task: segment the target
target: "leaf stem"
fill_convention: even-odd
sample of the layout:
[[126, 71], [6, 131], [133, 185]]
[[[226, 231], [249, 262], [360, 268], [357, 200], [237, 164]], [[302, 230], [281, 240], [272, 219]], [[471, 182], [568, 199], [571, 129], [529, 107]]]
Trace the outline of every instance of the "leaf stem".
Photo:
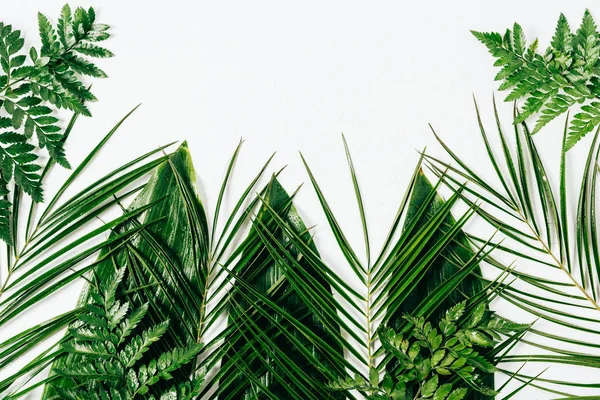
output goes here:
[[555, 256], [553, 252], [546, 243], [540, 236], [530, 223], [529, 219], [524, 216], [521, 212], [521, 210], [517, 210], [518, 213], [522, 220], [526, 224], [542, 247], [545, 252], [552, 258], [560, 269], [565, 273], [575, 286], [593, 306], [596, 310], [600, 311], [600, 306], [581, 285], [565, 267], [561, 261]]
[[372, 290], [372, 269], [370, 265], [367, 272], [367, 280], [366, 278], [367, 289], [366, 304], [367, 342], [368, 366], [369, 370], [374, 366], [373, 357], [373, 352], [372, 345], [374, 341], [373, 336], [371, 309], [372, 303], [371, 304]]

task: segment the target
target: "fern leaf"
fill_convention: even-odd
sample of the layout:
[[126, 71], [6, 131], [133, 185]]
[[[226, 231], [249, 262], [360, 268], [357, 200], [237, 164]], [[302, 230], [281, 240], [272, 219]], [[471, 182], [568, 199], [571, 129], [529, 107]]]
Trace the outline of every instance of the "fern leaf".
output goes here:
[[116, 301], [107, 313], [107, 320], [109, 329], [112, 330], [118, 325], [119, 325], [126, 315], [129, 309], [129, 303], [122, 304], [118, 301]]
[[114, 279], [105, 281], [104, 285], [101, 288], [101, 292], [103, 299], [102, 305], [103, 305], [105, 309], [110, 309], [115, 302], [116, 293], [119, 284], [122, 280], [125, 273], [125, 268], [121, 268], [116, 271], [114, 275]]
[[72, 35], [72, 14], [70, 6], [66, 3], [61, 11], [61, 15], [58, 21], [58, 34], [63, 47], [67, 48], [72, 45], [73, 41]]
[[502, 37], [499, 33], [493, 32], [485, 33], [487, 32], [480, 32], [471, 30], [471, 33], [482, 43], [492, 51], [498, 48], [502, 47], [503, 42]]
[[35, 147], [27, 142], [27, 138], [23, 135], [9, 131], [0, 134], [0, 159], [2, 162], [2, 167], [3, 179], [7, 180], [12, 177], [18, 185], [22, 187], [24, 191], [30, 195], [34, 201], [38, 202], [43, 201], [42, 187], [39, 181], [39, 175], [37, 172], [41, 167], [33, 162], [38, 158], [33, 152]]
[[118, 340], [117, 342], [119, 345], [123, 343], [142, 320], [146, 314], [148, 309], [148, 304], [146, 303], [141, 306], [133, 311], [127, 319], [120, 323]]
[[111, 336], [108, 330], [95, 327], [82, 326], [78, 327], [70, 327], [69, 332], [73, 338], [79, 341], [98, 341], [103, 342], [107, 341], [112, 340]]
[[164, 376], [170, 376], [170, 373], [191, 362], [199, 353], [204, 346], [200, 343], [194, 343], [194, 344], [181, 348], [177, 348], [169, 352], [161, 354], [157, 362], [158, 371]]
[[107, 328], [108, 326], [106, 320], [97, 316], [92, 315], [88, 314], [83, 314], [78, 317], [84, 323], [94, 327], [103, 328]]
[[522, 70], [528, 71], [523, 66], [523, 62], [519, 60], [516, 60], [504, 66], [498, 73], [493, 80], [500, 81], [505, 80], [511, 80], [510, 78], [518, 72]]
[[88, 357], [89, 358], [96, 358], [109, 359], [114, 356], [114, 347], [108, 342], [91, 342], [71, 341], [63, 344], [62, 347], [64, 350], [70, 354], [74, 354]]
[[462, 388], [452, 391], [450, 394], [446, 399], [447, 400], [461, 400], [465, 397], [467, 393], [467, 389], [463, 388]]
[[99, 304], [90, 303], [85, 306], [88, 312], [93, 315], [102, 319], [104, 319], [107, 317], [107, 313], [103, 306]]
[[[35, 131], [41, 148], [46, 148], [49, 154], [54, 161], [63, 167], [69, 169], [71, 168], [70, 164], [67, 159], [64, 149], [64, 136], [61, 134], [51, 134], [47, 133], [50, 126], [38, 126]], [[53, 128], [57, 126], [52, 126]]]
[[598, 43], [597, 30], [596, 24], [588, 9], [586, 10], [583, 17], [582, 22], [575, 36], [574, 51], [582, 58], [581, 63], [586, 67], [590, 68], [598, 61], [598, 57], [600, 54], [600, 47]]
[[[534, 69], [527, 65], [523, 64], [520, 69], [517, 70], [513, 73], [503, 78], [504, 82], [500, 85], [499, 90], [503, 91], [515, 87], [518, 88], [513, 90], [514, 93], [511, 93], [507, 96], [506, 101], [512, 101], [508, 98], [518, 99], [531, 90], [531, 88], [536, 87], [539, 80], [539, 76]], [[524, 85], [529, 85], [524, 90]]]
[[[537, 133], [552, 120], [565, 113], [576, 103], [582, 104], [584, 107], [600, 97], [600, 80], [598, 76], [597, 66], [600, 61], [600, 32], [590, 12], [586, 10], [579, 28], [573, 34], [565, 16], [561, 13], [549, 47], [543, 55], [537, 53], [537, 38], [527, 49], [523, 30], [519, 24], [515, 23], [511, 31], [509, 28], [503, 37], [498, 33], [489, 33], [473, 32], [476, 38], [486, 46], [495, 59], [494, 65], [501, 68], [494, 79], [501, 81], [500, 90], [511, 90], [504, 100], [509, 101], [525, 100], [515, 123], [520, 123], [540, 112], [532, 133]], [[593, 111], [585, 109], [572, 120], [568, 149], [597, 126], [598, 120]]]
[[570, 53], [572, 50], [572, 38], [571, 29], [565, 15], [561, 13], [557, 24], [554, 37], [552, 38], [551, 45], [553, 49], [557, 52], [564, 53]]
[[78, 57], [74, 55], [64, 58], [65, 64], [69, 66], [73, 71], [82, 75], [89, 76], [97, 78], [103, 78], [107, 77], [106, 73], [94, 64], [82, 58]]
[[451, 308], [446, 312], [446, 319], [450, 322], [455, 322], [459, 320], [463, 316], [466, 309], [466, 301], [465, 303], [464, 301], [457, 304]]
[[526, 324], [516, 323], [496, 316], [489, 321], [486, 328], [486, 332], [492, 331], [498, 333], [506, 335], [510, 335], [514, 332], [521, 332], [527, 330], [532, 326], [530, 324]]
[[168, 328], [168, 321], [165, 321], [145, 331], [140, 335], [134, 337], [131, 341], [120, 353], [120, 357], [126, 367], [130, 368], [138, 361], [154, 342], [158, 341]]
[[[11, 25], [0, 23], [0, 69], [4, 72], [0, 76], [0, 105], [2, 129], [11, 128], [25, 139], [9, 144], [0, 140], [0, 168], [7, 187], [12, 181], [36, 202], [43, 201], [43, 192], [39, 173], [40, 167], [36, 162], [35, 149], [46, 149], [51, 159], [65, 168], [70, 168], [64, 149], [64, 137], [58, 119], [51, 115], [58, 109], [66, 109], [89, 117], [90, 113], [85, 103], [97, 99], [81, 81], [82, 76], [104, 78], [107, 74], [89, 59], [111, 57], [113, 53], [93, 43], [110, 38], [107, 25], [97, 24], [94, 10], [77, 9], [74, 14], [69, 6], [65, 5], [62, 9], [56, 28], [44, 14], [38, 13], [38, 23], [41, 46], [39, 50], [32, 47], [28, 53], [31, 64], [27, 66], [28, 60], [27, 54], [22, 54], [25, 42], [19, 30], [14, 30]], [[10, 217], [10, 203], [1, 203], [0, 208], [0, 239], [11, 243], [10, 231], [6, 229], [5, 219]], [[10, 126], [4, 123], [10, 119]], [[6, 209], [9, 215], [4, 217]], [[32, 143], [37, 138], [37, 143]]]
[[135, 394], [144, 394], [148, 392], [149, 387], [161, 380], [172, 379], [171, 373], [179, 369], [190, 362], [197, 357], [202, 348], [202, 344], [193, 344], [189, 346], [181, 348], [177, 348], [171, 351], [161, 354], [158, 360], [152, 360], [148, 365], [140, 367], [137, 376], [128, 377], [128, 387], [134, 388], [136, 383], [138, 385], [133, 392]]
[[46, 56], [50, 54], [56, 47], [56, 38], [54, 30], [51, 23], [45, 15], [41, 13], [38, 13], [38, 20], [39, 32], [42, 45], [41, 52], [41, 56]]
[[580, 140], [597, 126], [600, 125], [600, 102], [594, 102], [589, 105], [582, 106], [582, 112], [575, 114], [571, 122], [566, 143], [566, 150], [570, 149]]
[[532, 132], [533, 135], [538, 132], [547, 124], [554, 119], [566, 112], [576, 101], [574, 97], [564, 94], [558, 94], [546, 103], [541, 115], [537, 120], [536, 124]]
[[519, 55], [523, 55], [525, 53], [526, 45], [526, 39], [522, 27], [518, 23], [514, 23], [512, 34], [513, 46], [513, 51]]
[[106, 381], [118, 381], [121, 377], [121, 367], [114, 362], [106, 361], [99, 363], [81, 362], [84, 360], [78, 359], [75, 362], [71, 364], [69, 369], [65, 370], [60, 368], [56, 368], [55, 372], [63, 376], [73, 378], [82, 378]]
[[112, 52], [102, 47], [86, 42], [83, 42], [73, 48], [77, 52], [84, 55], [91, 57], [98, 58], [109, 58], [115, 56]]
[[526, 101], [521, 111], [520, 115], [516, 118], [515, 123], [521, 123], [532, 115], [537, 112], [543, 107], [546, 102], [558, 93], [557, 89], [552, 89], [548, 91], [538, 90], [530, 94], [530, 96]]

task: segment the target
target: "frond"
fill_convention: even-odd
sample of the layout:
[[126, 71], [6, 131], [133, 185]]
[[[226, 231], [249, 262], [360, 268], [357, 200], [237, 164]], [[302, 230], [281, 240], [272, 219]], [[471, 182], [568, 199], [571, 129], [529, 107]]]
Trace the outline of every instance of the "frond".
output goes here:
[[[0, 23], [0, 65], [2, 69], [0, 76], [0, 93], [3, 99], [0, 108], [0, 157], [1, 179], [4, 185], [14, 182], [14, 196], [19, 197], [22, 190], [36, 202], [43, 202], [43, 190], [41, 182], [41, 166], [38, 160], [37, 149], [46, 149], [52, 161], [66, 168], [70, 168], [63, 146], [68, 132], [61, 126], [55, 114], [58, 109], [68, 109], [78, 114], [91, 115], [84, 102], [96, 100], [94, 96], [82, 82], [82, 76], [102, 78], [107, 75], [91, 62], [90, 58], [112, 56], [110, 52], [91, 43], [100, 32], [108, 38], [107, 27], [91, 22], [95, 19], [93, 9], [85, 11], [79, 9], [73, 14], [68, 4], [62, 10], [57, 27], [53, 27], [49, 19], [40, 13], [37, 17], [42, 45], [40, 49], [31, 48], [28, 55], [23, 50], [25, 42], [19, 30], [14, 30], [11, 25]], [[7, 224], [0, 222], [0, 238], [12, 245], [14, 239], [12, 229]], [[12, 210], [7, 202], [0, 206], [4, 218], [14, 219]]]
[[[482, 178], [436, 136], [457, 167], [451, 165], [431, 156], [426, 156], [428, 166], [454, 191], [460, 191], [462, 201], [472, 206], [476, 198], [483, 205], [475, 213], [503, 236], [502, 243], [495, 251], [501, 256], [515, 257], [520, 262], [534, 263], [535, 269], [517, 268], [509, 272], [513, 283], [503, 284], [498, 296], [502, 301], [517, 307], [538, 320], [520, 341], [529, 348], [517, 354], [505, 354], [501, 360], [501, 370], [514, 375], [514, 379], [552, 392], [567, 395], [572, 388], [586, 386], [576, 381], [560, 380], [543, 377], [535, 377], [536, 382], [532, 384], [533, 376], [509, 369], [508, 365], [516, 363], [566, 364], [597, 369], [600, 360], [593, 341], [575, 340], [583, 333], [588, 337], [597, 333], [595, 326], [600, 323], [597, 299], [598, 276], [596, 248], [595, 205], [595, 194], [597, 143], [595, 139], [587, 158], [581, 185], [576, 216], [570, 209], [567, 198], [566, 146], [563, 150], [560, 167], [560, 184], [555, 188], [549, 180], [547, 172], [526, 123], [514, 124], [516, 158], [502, 130], [498, 114], [494, 112], [503, 149], [503, 157], [496, 156], [488, 140], [484, 126], [479, 124], [489, 158], [503, 189], [495, 189], [489, 184], [482, 184]], [[506, 267], [495, 256], [489, 265], [507, 273]], [[480, 238], [468, 233], [468, 240], [473, 244], [485, 242]], [[565, 125], [564, 142], [569, 138], [568, 119]], [[457, 183], [464, 179], [468, 181], [467, 188]]]
[[532, 133], [535, 134], [551, 121], [564, 114], [575, 105], [582, 104], [582, 112], [578, 113], [572, 121], [566, 146], [569, 150], [582, 138], [595, 129], [600, 123], [597, 111], [598, 106], [599, 80], [597, 65], [600, 58], [600, 43], [596, 24], [590, 12], [586, 10], [579, 28], [573, 33], [565, 16], [561, 13], [550, 45], [543, 54], [537, 53], [537, 38], [527, 50], [523, 31], [519, 24], [515, 24], [512, 30], [507, 30], [504, 41], [498, 33], [487, 33], [473, 32], [474, 36], [487, 47], [496, 60], [495, 66], [502, 67], [495, 79], [501, 81], [500, 90], [511, 89], [511, 93], [506, 97], [506, 101], [524, 100], [517, 123], [523, 122], [535, 114], [539, 113]]

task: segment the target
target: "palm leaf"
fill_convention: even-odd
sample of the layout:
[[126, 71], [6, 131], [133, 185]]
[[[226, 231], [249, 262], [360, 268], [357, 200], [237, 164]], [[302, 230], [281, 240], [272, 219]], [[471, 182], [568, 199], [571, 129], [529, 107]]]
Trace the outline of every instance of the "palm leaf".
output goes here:
[[[503, 132], [497, 110], [493, 107], [504, 157], [497, 157], [487, 137], [477, 109], [481, 133], [492, 165], [502, 188], [497, 190], [487, 183], [436, 135], [448, 154], [458, 166], [453, 166], [435, 157], [426, 156], [429, 167], [453, 190], [461, 190], [461, 200], [471, 206], [477, 198], [482, 204], [476, 213], [504, 237], [497, 250], [505, 256], [515, 257], [518, 262], [533, 263], [536, 268], [519, 267], [510, 272], [514, 283], [504, 288], [498, 297], [539, 320], [521, 341], [527, 347], [518, 354], [507, 354], [502, 361], [508, 365], [521, 362], [546, 365], [563, 364], [596, 369], [600, 360], [595, 343], [600, 321], [600, 307], [596, 301], [598, 294], [598, 257], [595, 206], [595, 185], [597, 176], [598, 145], [596, 139], [586, 159], [575, 213], [568, 201], [566, 149], [564, 145], [560, 163], [560, 182], [557, 189], [552, 184], [526, 123], [515, 124], [513, 148]], [[553, 374], [551, 369], [541, 377], [537, 377], [532, 386], [565, 396], [573, 395], [570, 391], [587, 386], [576, 378], [572, 380], [547, 378]], [[532, 376], [507, 369], [503, 369], [521, 382], [529, 382]], [[481, 243], [481, 239], [474, 235], [468, 235], [470, 243]], [[503, 269], [503, 264], [496, 259], [489, 265]], [[467, 189], [457, 183], [467, 179]], [[563, 133], [567, 138], [568, 120]]]
[[[93, 249], [101, 252], [98, 260], [70, 277], [74, 279], [93, 270], [101, 283], [112, 278], [115, 268], [126, 267], [126, 275], [119, 287], [118, 296], [133, 305], [149, 304], [147, 323], [139, 325], [136, 329], [141, 330], [169, 319], [169, 328], [155, 350], [147, 353], [141, 361], [147, 361], [173, 348], [199, 343], [204, 340], [207, 331], [223, 312], [227, 300], [222, 294], [228, 279], [222, 280], [221, 259], [257, 203], [257, 198], [244, 209], [243, 205], [268, 165], [270, 158], [238, 200], [219, 237], [210, 238], [207, 219], [201, 202], [196, 194], [195, 175], [188, 148], [185, 142], [175, 153], [161, 158], [150, 167], [155, 171], [148, 182], [130, 193], [140, 192], [115, 225], [105, 224], [101, 229], [113, 231], [106, 242]], [[109, 190], [122, 189], [126, 185], [104, 178], [74, 196], [71, 202], [43, 215], [41, 231], [37, 229], [33, 233], [43, 240], [44, 232], [74, 210], [73, 204], [89, 207], [105, 197]], [[186, 383], [206, 366], [192, 363], [187, 369], [178, 370], [175, 385]], [[69, 382], [51, 375], [53, 386], [46, 386], [45, 397], [52, 397], [55, 386], [68, 391]], [[158, 393], [168, 391], [173, 382], [153, 386], [152, 391]], [[243, 250], [235, 249], [223, 265], [230, 265]], [[261, 247], [254, 246], [245, 257], [252, 258], [261, 251]], [[80, 306], [88, 302], [88, 290], [84, 289], [79, 301]], [[54, 363], [54, 369], [60, 369], [65, 360], [59, 358]], [[110, 204], [121, 205], [120, 199], [115, 197]], [[222, 191], [226, 188], [230, 172], [229, 168]], [[147, 170], [133, 170], [138, 177]], [[128, 170], [135, 162], [118, 169]], [[238, 148], [230, 165], [230, 169], [237, 156]], [[210, 346], [207, 358], [212, 359]], [[209, 303], [215, 301], [215, 305], [209, 309]], [[215, 292], [222, 297], [215, 299]], [[63, 323], [62, 327], [69, 323], [72, 319]]]
[[[447, 246], [429, 269], [424, 279], [420, 281], [414, 292], [405, 299], [400, 307], [390, 317], [389, 322], [392, 327], [397, 328], [403, 314], [412, 314], [423, 297], [434, 290], [457, 271], [457, 265], [465, 264], [474, 256], [470, 244], [465, 234], [461, 231], [456, 234], [454, 241], [461, 244], [453, 243]], [[434, 192], [434, 188], [425, 175], [420, 171], [414, 186], [405, 221], [405, 227], [418, 230], [422, 228], [429, 219], [444, 205], [444, 201], [438, 194]], [[445, 310], [464, 299], [464, 295], [470, 296], [483, 290], [483, 284], [476, 276], [472, 275], [466, 278], [460, 284], [440, 305], [440, 309], [429, 318], [437, 323]], [[439, 241], [441, 236], [457, 223], [451, 215], [447, 214], [438, 232], [430, 240], [434, 242]], [[425, 207], [425, 212], [414, 218], [421, 207]], [[481, 276], [481, 271], [478, 266], [473, 272]], [[435, 193], [435, 197], [431, 199], [431, 192]], [[416, 225], [411, 224], [416, 219]]]
[[[38, 209], [34, 204], [20, 209], [13, 217], [28, 222], [22, 231], [17, 231], [17, 236], [23, 238], [22, 246], [6, 249], [13, 256], [0, 293], [0, 324], [7, 325], [31, 307], [42, 301], [51, 301], [55, 293], [82, 277], [105, 257], [111, 256], [107, 251], [95, 262], [89, 263], [89, 259], [111, 244], [117, 249], [117, 242], [124, 243], [149, 224], [144, 224], [129, 230], [124, 230], [117, 236], [102, 239], [102, 235], [145, 212], [152, 204], [116, 217], [111, 217], [99, 226], [95, 221], [116, 205], [141, 189], [137, 180], [165, 161], [166, 156], [159, 156], [165, 146], [147, 153], [110, 172], [75, 195], [65, 199], [68, 187], [83, 174], [89, 163], [128, 117], [129, 112], [105, 137], [100, 143], [70, 175], [60, 191], [51, 198], [47, 206], [40, 211], [50, 219], [45, 221], [39, 218]], [[28, 337], [18, 335], [8, 339], [0, 345], [3, 358], [0, 362], [0, 369], [4, 368], [13, 360], [22, 356], [31, 357], [36, 351], [37, 346], [72, 322], [78, 312], [74, 311], [51, 319], [38, 326], [39, 330], [27, 329]], [[29, 371], [20, 370], [0, 383], [0, 392], [4, 392], [19, 378], [39, 368], [44, 363], [48, 364], [48, 359], [36, 357], [28, 364]], [[48, 166], [42, 175], [47, 178], [52, 162]], [[73, 128], [76, 120], [75, 116], [69, 125], [69, 133]], [[78, 231], [78, 235], [66, 235], [73, 231]]]
[[[154, 220], [168, 221], [140, 230], [135, 240], [124, 243], [118, 242], [104, 248], [103, 252], [110, 253], [110, 257], [105, 257], [94, 269], [100, 283], [114, 276], [115, 266], [127, 266], [126, 275], [119, 289], [119, 293], [129, 293], [123, 297], [139, 308], [149, 298], [154, 298], [147, 315], [148, 324], [156, 324], [166, 320], [171, 314], [169, 328], [159, 346], [162, 351], [199, 342], [197, 338], [199, 326], [201, 292], [196, 291], [205, 283], [207, 264], [208, 235], [207, 224], [202, 204], [196, 195], [194, 185], [195, 175], [186, 143], [157, 168], [144, 188], [135, 199], [127, 212], [145, 208], [144, 213], [135, 221], [115, 227], [113, 236], [118, 237], [120, 232], [141, 227]], [[46, 390], [45, 397], [53, 396], [53, 387], [69, 388], [67, 380], [63, 382], [56, 382]], [[84, 290], [79, 301], [80, 306], [88, 303], [88, 293]], [[61, 368], [63, 360], [59, 358], [53, 368]], [[148, 328], [143, 323], [136, 329], [141, 330]], [[181, 293], [173, 293], [179, 285]], [[189, 296], [187, 301], [183, 301], [183, 294]], [[133, 290], [143, 286], [139, 292]], [[153, 357], [153, 352], [146, 357]]]
[[[418, 306], [427, 295], [435, 291], [471, 260], [474, 255], [467, 237], [463, 232], [459, 231], [454, 237], [454, 241], [446, 246], [441, 253], [427, 270], [416, 286], [405, 298], [396, 311], [389, 316], [388, 325], [397, 331], [406, 323], [402, 315], [414, 315]], [[444, 204], [443, 199], [436, 193], [434, 188], [423, 172], [419, 171], [412, 193], [405, 220], [405, 229], [422, 229], [426, 223]], [[482, 291], [484, 287], [483, 282], [477, 277], [481, 275], [481, 269], [477, 264], [472, 270], [472, 274], [467, 275], [447, 296], [443, 301], [439, 302], [434, 312], [430, 314], [429, 319], [433, 324], [437, 324], [447, 310], [467, 297], [470, 297]], [[438, 232], [430, 239], [432, 243], [437, 242], [456, 222], [450, 213], [445, 218]], [[494, 374], [488, 374], [482, 382], [489, 387], [494, 387]], [[481, 399], [487, 398], [478, 392], [468, 394], [468, 399]], [[420, 256], [424, 258], [431, 247], [427, 246]], [[417, 213], [422, 208], [426, 209], [424, 213]], [[388, 369], [392, 369], [396, 366], [390, 365]], [[430, 198], [433, 192], [434, 197]]]
[[[316, 312], [327, 331], [344, 349], [350, 356], [348, 363], [352, 372], [364, 373], [365, 369], [381, 371], [388, 361], [379, 362], [380, 349], [376, 336], [377, 326], [382, 320], [388, 323], [399, 315], [405, 300], [409, 298], [413, 304], [410, 310], [419, 315], [432, 316], [453, 295], [462, 299], [477, 295], [481, 299], [486, 299], [489, 293], [480, 280], [471, 276], [480, 274], [478, 264], [487, 259], [492, 248], [481, 247], [475, 254], [460, 231], [474, 211], [468, 211], [455, 224], [449, 212], [461, 195], [457, 194], [446, 202], [442, 201], [424, 176], [418, 164], [383, 247], [373, 263], [368, 252], [366, 264], [360, 260], [349, 242], [306, 161], [306, 168], [330, 226], [348, 266], [366, 286], [355, 289], [345, 284], [329, 265], [320, 258], [305, 235], [299, 234], [264, 197], [263, 204], [279, 231], [289, 238], [289, 244], [282, 244], [276, 235], [270, 234], [269, 223], [256, 220], [264, 230], [257, 230], [272, 256], [287, 272], [285, 278], [309, 307]], [[369, 242], [366, 226], [365, 209], [351, 157], [346, 145], [347, 155], [361, 219], [364, 228], [365, 245]], [[447, 270], [429, 294], [417, 291], [417, 286], [430, 277], [446, 258]], [[279, 306], [271, 297], [278, 292], [274, 289], [268, 296], [253, 288], [261, 295], [254, 293], [261, 305], [263, 316]], [[331, 298], [319, 291], [320, 282], [327, 282], [339, 296]], [[249, 301], [253, 298], [246, 293], [253, 287], [246, 279], [239, 278], [245, 289], [237, 291]], [[259, 376], [245, 372], [249, 395], [256, 394], [252, 382]], [[277, 348], [277, 340], [265, 339], [260, 348]], [[286, 322], [296, 327], [301, 321], [289, 315]], [[335, 351], [322, 351], [328, 359], [335, 359]], [[404, 232], [397, 232], [401, 220], [406, 220]], [[287, 329], [285, 324], [269, 336], [284, 334], [280, 330]], [[312, 345], [326, 347], [312, 338]], [[413, 214], [407, 219], [407, 209]], [[472, 284], [460, 284], [471, 279]], [[298, 262], [297, 252], [303, 262]], [[311, 273], [306, 273], [307, 265]]]
[[[288, 269], [302, 269], [302, 273], [319, 277], [309, 264], [300, 257], [297, 250], [292, 246], [288, 245], [289, 239], [282, 231], [274, 226], [268, 210], [264, 205], [258, 215], [249, 236], [263, 237], [265, 241], [275, 240], [287, 248], [284, 250], [299, 261], [296, 265], [285, 267], [266, 250], [252, 254], [251, 259], [244, 253], [241, 258], [249, 260], [239, 268], [238, 279], [232, 289], [231, 300], [236, 306], [229, 309], [229, 324], [235, 326], [238, 333], [244, 337], [229, 343], [230, 349], [223, 359], [221, 368], [228, 368], [239, 359], [245, 360], [244, 365], [232, 370], [231, 374], [226, 377], [227, 383], [224, 389], [219, 391], [222, 398], [232, 398], [249, 399], [255, 396], [252, 380], [248, 379], [248, 374], [261, 381], [264, 387], [260, 392], [267, 391], [276, 398], [311, 398], [310, 397], [323, 398], [324, 384], [337, 376], [335, 372], [338, 365], [331, 365], [314, 344], [300, 333], [289, 328], [286, 335], [278, 335], [266, 345], [253, 333], [270, 335], [277, 331], [269, 320], [256, 313], [255, 318], [245, 321], [249, 317], [248, 309], [252, 309], [251, 304], [240, 294], [245, 290], [237, 287], [241, 279], [264, 295], [268, 295], [271, 301], [286, 311], [290, 317], [295, 319], [337, 351], [343, 358], [342, 348], [334, 340], [302, 298], [296, 291], [293, 284], [287, 279]], [[309, 233], [291, 202], [290, 197], [275, 178], [268, 187], [264, 197], [266, 203], [296, 232], [318, 257], [318, 253]], [[294, 381], [289, 380], [289, 374], [279, 364], [266, 369], [265, 360], [284, 358], [288, 361], [284, 365], [293, 364], [303, 372]], [[331, 295], [331, 291], [325, 281], [317, 278], [316, 285], [321, 285], [323, 291], [316, 296]], [[300, 349], [306, 351], [320, 362], [321, 368], [316, 368], [305, 358]], [[291, 343], [287, 335], [296, 336], [297, 343]], [[259, 341], [253, 345], [248, 346], [248, 341]], [[336, 325], [329, 327], [334, 330], [339, 329]], [[271, 318], [282, 319], [275, 314]], [[333, 372], [326, 375], [324, 371]], [[243, 333], [248, 329], [251, 333]]]

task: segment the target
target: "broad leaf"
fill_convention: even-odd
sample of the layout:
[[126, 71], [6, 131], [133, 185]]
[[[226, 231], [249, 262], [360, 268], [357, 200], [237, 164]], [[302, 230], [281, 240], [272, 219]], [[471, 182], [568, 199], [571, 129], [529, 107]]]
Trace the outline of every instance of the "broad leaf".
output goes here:
[[[399, 330], [404, 324], [403, 314], [412, 315], [424, 299], [448, 280], [473, 258], [474, 254], [466, 236], [463, 232], [459, 231], [454, 237], [453, 241], [444, 248], [441, 253], [431, 264], [415, 288], [402, 303], [396, 312], [390, 317], [389, 326]], [[405, 220], [405, 229], [420, 230], [444, 205], [444, 201], [439, 194], [432, 195], [435, 189], [425, 175], [420, 171], [415, 182]], [[447, 310], [463, 300], [465, 295], [470, 296], [479, 293], [483, 288], [483, 284], [477, 276], [471, 274], [462, 280], [445, 298], [440, 298], [441, 302], [429, 318], [432, 323], [437, 324]], [[430, 247], [435, 243], [457, 223], [449, 212], [438, 230], [431, 238], [428, 246], [421, 252], [424, 258]], [[493, 373], [484, 381], [488, 387], [493, 387]], [[470, 394], [468, 399], [479, 399], [484, 398], [477, 394]], [[482, 274], [478, 266], [472, 271], [479, 275]], [[420, 209], [425, 206], [425, 210]]]
[[[101, 282], [114, 276], [114, 268], [126, 267], [125, 277], [116, 295], [138, 307], [151, 299], [147, 319], [149, 326], [170, 319], [169, 327], [157, 349], [159, 352], [200, 342], [201, 317], [204, 305], [201, 301], [207, 278], [208, 242], [208, 229], [204, 210], [195, 190], [195, 174], [188, 148], [185, 142], [169, 159], [158, 167], [142, 191], [129, 208], [134, 209], [153, 204], [137, 221], [129, 224], [137, 225], [152, 221], [158, 222], [140, 231], [139, 235], [125, 244], [121, 249], [96, 267], [96, 274]], [[190, 368], [174, 377], [178, 382], [188, 379]], [[82, 305], [88, 302], [89, 294], [85, 288], [78, 304]], [[141, 361], [151, 360], [156, 353], [148, 352]], [[60, 359], [55, 362], [55, 368], [60, 368], [64, 360]], [[46, 399], [54, 394], [48, 387], [45, 393]], [[149, 328], [144, 324], [140, 324], [135, 332]], [[68, 380], [59, 383], [66, 388], [70, 387]], [[120, 226], [113, 234], [130, 227]], [[157, 391], [164, 388], [157, 384]], [[175, 383], [170, 380], [169, 387]]]
[[[239, 265], [239, 278], [275, 303], [288, 314], [285, 318], [276, 311], [265, 307], [261, 313], [256, 312], [255, 306], [246, 288], [236, 281], [232, 289], [229, 325], [234, 326], [239, 333], [224, 358], [221, 366], [227, 370], [219, 385], [224, 387], [219, 398], [252, 399], [259, 393], [266, 394], [267, 398], [305, 399], [342, 398], [338, 395], [325, 393], [324, 384], [340, 373], [315, 344], [287, 322], [292, 317], [342, 355], [342, 349], [313, 312], [315, 306], [306, 304], [306, 290], [300, 295], [293, 285], [298, 279], [289, 279], [288, 274], [299, 268], [316, 279], [317, 283], [331, 295], [330, 287], [301, 255], [284, 232], [274, 222], [270, 212], [276, 212], [302, 239], [314, 253], [318, 254], [309, 232], [299, 216], [290, 197], [276, 179], [273, 179], [264, 196], [265, 203], [256, 218], [248, 237], [258, 235], [266, 241], [274, 240], [287, 248], [287, 253], [298, 261], [293, 264], [283, 259], [275, 260], [266, 248], [242, 255], [243, 265]], [[269, 317], [265, 316], [264, 310], [268, 310]]]

